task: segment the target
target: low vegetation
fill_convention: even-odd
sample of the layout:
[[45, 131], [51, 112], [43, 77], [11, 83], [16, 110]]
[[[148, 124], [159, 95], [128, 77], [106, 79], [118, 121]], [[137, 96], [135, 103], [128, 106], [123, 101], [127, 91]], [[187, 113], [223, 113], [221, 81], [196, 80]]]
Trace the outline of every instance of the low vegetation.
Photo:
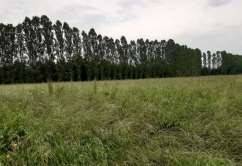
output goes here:
[[207, 165], [207, 166], [238, 165], [242, 164], [242, 76], [219, 76], [214, 77], [179, 78], [117, 81], [112, 81], [73, 83], [62, 83], [11, 85], [0, 85], [0, 165], [57, 165], [138, 165], [198, 166]]

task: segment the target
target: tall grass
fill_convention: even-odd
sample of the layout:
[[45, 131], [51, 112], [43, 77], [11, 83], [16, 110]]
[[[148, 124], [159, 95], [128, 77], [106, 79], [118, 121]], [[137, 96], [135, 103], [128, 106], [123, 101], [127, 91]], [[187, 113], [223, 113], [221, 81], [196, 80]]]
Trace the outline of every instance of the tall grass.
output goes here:
[[52, 81], [48, 81], [47, 83], [48, 87], [48, 92], [50, 96], [52, 96], [54, 92], [54, 89]]
[[195, 166], [206, 165], [210, 166], [231, 165], [241, 165], [242, 159], [242, 76], [221, 76], [216, 77], [181, 78], [119, 81], [111, 81], [79, 83], [52, 83], [44, 84], [0, 86], [0, 165], [102, 165], [162, 165]]

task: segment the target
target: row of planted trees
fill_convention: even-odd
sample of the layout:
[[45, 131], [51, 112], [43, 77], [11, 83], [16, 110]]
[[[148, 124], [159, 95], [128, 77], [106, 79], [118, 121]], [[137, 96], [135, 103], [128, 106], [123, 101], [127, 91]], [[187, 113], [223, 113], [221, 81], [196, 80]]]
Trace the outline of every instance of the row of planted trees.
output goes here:
[[216, 53], [212, 53], [209, 51], [206, 52], [208, 53], [203, 53], [201, 59], [202, 57], [202, 69], [201, 74], [205, 75], [212, 74], [241, 74], [242, 72], [242, 56], [238, 55], [234, 55], [225, 51], [217, 51]]
[[[40, 17], [35, 16], [31, 19], [26, 17], [24, 21], [16, 26], [0, 24], [0, 83], [44, 82], [48, 80], [59, 81], [69, 81], [90, 80], [97, 79], [101, 80], [108, 79], [128, 79], [147, 78], [177, 76], [187, 76], [216, 73], [241, 73], [241, 57], [228, 54], [225, 52], [219, 52], [212, 54], [209, 52], [202, 54], [199, 49], [193, 49], [177, 44], [172, 40], [152, 41], [147, 39], [145, 40], [141, 38], [136, 41], [132, 41], [128, 42], [124, 36], [115, 40], [112, 38], [98, 34], [92, 29], [87, 33], [84, 31], [80, 32], [77, 28], [71, 28], [68, 24], [57, 21], [53, 24], [47, 16], [44, 15]], [[236, 63], [236, 69], [230, 69], [235, 65], [232, 63]]]

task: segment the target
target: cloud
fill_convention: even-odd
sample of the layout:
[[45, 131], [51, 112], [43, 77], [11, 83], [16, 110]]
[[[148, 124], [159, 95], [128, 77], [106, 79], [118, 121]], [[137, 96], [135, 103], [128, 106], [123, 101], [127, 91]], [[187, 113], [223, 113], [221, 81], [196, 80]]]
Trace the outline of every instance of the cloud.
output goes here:
[[216, 7], [218, 7], [226, 5], [232, 2], [232, 0], [209, 0], [209, 6]]
[[188, 46], [202, 48], [202, 50], [227, 50], [236, 53], [242, 53], [241, 39], [242, 37], [242, 0], [168, 0], [170, 1], [162, 0], [101, 0], [43, 0], [39, 1], [33, 0], [0, 0], [0, 22], [17, 24], [23, 21], [25, 16], [31, 17], [35, 15], [40, 16], [44, 14], [50, 17], [54, 23], [57, 19], [68, 22], [70, 26], [74, 26], [86, 31], [90, 28], [94, 27], [98, 33], [116, 38], [118, 38], [122, 35], [126, 36], [128, 40], [134, 40], [141, 37], [160, 40], [172, 38], [176, 40], [180, 43], [187, 44]]
[[91, 27], [97, 27], [103, 24], [108, 24], [108, 20], [106, 14], [101, 11], [97, 8], [91, 6], [85, 5], [74, 4], [70, 5], [64, 6], [53, 13], [51, 14], [54, 16], [59, 16], [58, 20], [69, 22], [75, 25], [71, 25], [73, 26], [77, 26], [82, 29], [87, 29]]
[[137, 7], [144, 7], [145, 3], [144, 4], [144, 0], [131, 0], [133, 1], [128, 0], [125, 0], [118, 2], [118, 4], [121, 8], [126, 9], [131, 9]]
[[189, 32], [176, 36], [176, 40], [180, 43], [185, 44], [194, 48], [199, 48], [203, 50], [203, 51], [208, 50], [210, 50], [214, 52], [220, 50], [226, 50], [233, 53], [240, 53], [241, 55], [242, 42], [238, 42], [241, 40], [242, 36], [242, 25], [237, 24], [239, 25], [229, 26], [217, 25], [217, 27], [210, 30], [211, 31], [201, 32], [197, 33]]

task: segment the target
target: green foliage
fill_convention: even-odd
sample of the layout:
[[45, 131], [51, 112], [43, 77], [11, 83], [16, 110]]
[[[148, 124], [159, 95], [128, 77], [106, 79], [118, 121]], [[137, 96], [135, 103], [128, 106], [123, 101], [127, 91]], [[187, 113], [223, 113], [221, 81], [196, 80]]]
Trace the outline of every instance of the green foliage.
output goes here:
[[200, 75], [201, 71], [201, 50], [188, 48], [177, 44], [172, 40], [165, 41], [137, 39], [137, 41], [128, 42], [125, 36], [115, 40], [111, 38], [97, 34], [93, 27], [87, 34], [84, 30], [81, 34], [77, 28], [71, 28], [67, 22], [61, 23], [59, 20], [54, 23], [45, 15], [40, 16], [42, 17], [35, 16], [31, 18], [26, 17], [24, 21], [16, 26], [0, 24], [0, 84], [21, 83], [36, 83], [52, 81], [72, 81], [109, 80], [149, 78], [155, 78], [177, 76], [188, 76]]
[[58, 20], [53, 24], [45, 14], [40, 17], [36, 16], [31, 18], [26, 17], [23, 22], [14, 27], [12, 24], [0, 24], [0, 84], [23, 83], [36, 83], [52, 81], [81, 81], [102, 80], [138, 79], [147, 78], [155, 78], [181, 76], [216, 75], [219, 74], [237, 74], [242, 73], [242, 56], [235, 55], [222, 51], [202, 53], [200, 49], [194, 49], [190, 48], [185, 45], [180, 45], [170, 38], [168, 41], [162, 40], [151, 40], [142, 38], [128, 42], [124, 35], [119, 39], [115, 39], [97, 34], [94, 28], [90, 29], [88, 33], [84, 31], [80, 32], [78, 28], [72, 27], [66, 22], [62, 23]]

